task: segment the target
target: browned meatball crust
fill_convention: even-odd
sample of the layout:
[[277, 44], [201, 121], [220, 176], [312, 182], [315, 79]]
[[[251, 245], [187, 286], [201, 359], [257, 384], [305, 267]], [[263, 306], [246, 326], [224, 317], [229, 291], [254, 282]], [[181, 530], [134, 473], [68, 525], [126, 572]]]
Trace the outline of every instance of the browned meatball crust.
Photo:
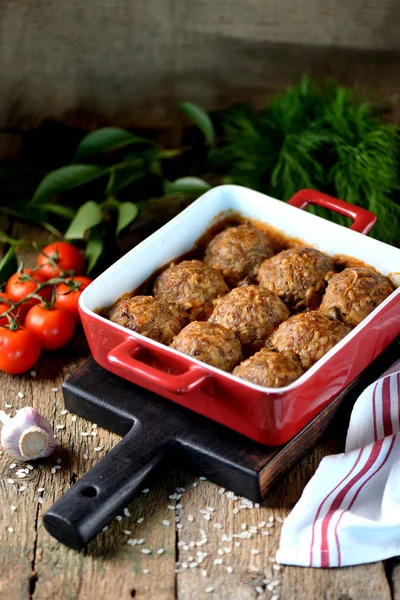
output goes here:
[[268, 239], [264, 233], [256, 229], [249, 224], [246, 223], [235, 227], [229, 227], [214, 237], [206, 249], [204, 261], [213, 268], [221, 272], [231, 287], [235, 287], [245, 280], [249, 282], [254, 281], [257, 275], [260, 264], [266, 259], [273, 255], [273, 251]]
[[292, 359], [277, 352], [272, 351], [266, 348], [264, 348], [243, 362], [234, 369], [233, 375], [260, 386], [276, 388], [288, 385], [302, 375], [303, 371], [299, 363]]
[[181, 352], [224, 371], [231, 372], [234, 367], [242, 360], [242, 352], [240, 343], [233, 333], [219, 325], [206, 322], [193, 322], [188, 325], [178, 334], [170, 345], [173, 348]]
[[346, 325], [350, 327], [355, 327], [368, 315], [393, 291], [393, 287], [389, 279], [367, 268], [355, 267], [344, 269], [341, 273], [335, 274], [331, 279], [327, 287], [320, 309], [325, 314], [338, 319]]
[[308, 369], [346, 335], [350, 332], [350, 329], [336, 319], [329, 317], [318, 311], [313, 311], [295, 315], [286, 321], [282, 323], [269, 339], [267, 343], [283, 354], [295, 360], [299, 360], [304, 369]]
[[136, 296], [121, 300], [112, 308], [109, 314], [110, 320], [147, 337], [167, 345], [168, 346], [184, 325], [184, 318], [182, 312], [177, 307], [169, 305], [150, 296]]
[[208, 322], [220, 324], [234, 333], [243, 345], [256, 344], [261, 344], [273, 331], [279, 324], [289, 317], [289, 312], [284, 303], [274, 294], [267, 289], [259, 286], [252, 286], [235, 288], [218, 302]]
[[198, 318], [209, 318], [213, 308], [212, 300], [227, 293], [229, 289], [220, 273], [204, 263], [198, 260], [192, 260], [182, 262], [172, 266], [163, 271], [157, 278], [153, 287], [153, 293], [156, 299], [175, 304], [185, 310], [190, 316], [191, 320], [195, 320]]
[[296, 247], [281, 252], [273, 257], [263, 262], [259, 269], [258, 278], [260, 284], [279, 296], [292, 312], [306, 309], [317, 309], [320, 303], [328, 280], [334, 271], [333, 259], [314, 248]]

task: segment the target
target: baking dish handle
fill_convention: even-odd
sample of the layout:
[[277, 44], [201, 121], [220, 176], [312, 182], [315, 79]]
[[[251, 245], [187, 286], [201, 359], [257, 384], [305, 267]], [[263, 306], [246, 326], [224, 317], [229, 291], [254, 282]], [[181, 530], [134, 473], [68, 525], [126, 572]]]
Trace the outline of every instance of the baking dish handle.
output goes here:
[[[162, 348], [143, 346], [136, 339], [129, 338], [109, 352], [107, 358], [113, 364], [137, 376], [145, 381], [150, 381], [165, 390], [181, 394], [186, 394], [201, 386], [209, 376], [208, 372], [204, 369], [197, 365], [191, 365], [187, 369], [187, 362], [180, 358], [173, 355], [167, 350]], [[170, 365], [173, 361], [179, 367], [187, 370], [178, 374], [172, 374], [143, 362], [136, 356], [144, 349], [148, 351], [156, 358], [167, 360]]]
[[318, 205], [351, 218], [354, 222], [349, 228], [363, 234], [367, 234], [376, 222], [377, 218], [373, 213], [365, 209], [325, 194], [316, 190], [308, 189], [303, 189], [294, 195], [287, 203], [300, 209], [304, 209], [310, 204]]

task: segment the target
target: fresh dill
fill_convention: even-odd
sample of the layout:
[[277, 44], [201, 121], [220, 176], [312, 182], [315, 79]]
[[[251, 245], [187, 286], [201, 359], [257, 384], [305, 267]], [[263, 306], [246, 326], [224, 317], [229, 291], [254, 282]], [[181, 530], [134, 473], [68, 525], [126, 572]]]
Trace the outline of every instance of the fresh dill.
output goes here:
[[[400, 207], [394, 199], [399, 190], [399, 160], [400, 154], [399, 133], [394, 126], [383, 123], [374, 113], [368, 103], [359, 101], [351, 91], [336, 84], [321, 87], [305, 76], [296, 87], [279, 96], [264, 110], [258, 113], [245, 104], [235, 106], [216, 115], [220, 133], [220, 142], [213, 159], [214, 168], [224, 173], [224, 181], [243, 185], [286, 201], [302, 188], [314, 188], [370, 210], [377, 215], [378, 220], [370, 235], [391, 244], [400, 244]], [[344, 218], [331, 212], [328, 218], [344, 224]], [[325, 215], [323, 209], [313, 208], [314, 213]]]

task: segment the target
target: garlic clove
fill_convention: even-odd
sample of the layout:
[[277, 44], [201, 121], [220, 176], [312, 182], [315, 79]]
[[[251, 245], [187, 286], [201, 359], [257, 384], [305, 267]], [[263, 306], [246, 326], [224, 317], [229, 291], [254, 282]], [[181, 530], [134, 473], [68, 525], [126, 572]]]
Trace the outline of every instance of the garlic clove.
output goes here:
[[49, 436], [47, 432], [39, 427], [33, 426], [24, 431], [21, 436], [19, 442], [19, 449], [20, 453], [25, 460], [34, 459], [43, 456], [48, 456], [45, 453], [49, 446]]
[[0, 419], [4, 424], [1, 433], [1, 443], [4, 449], [12, 456], [21, 460], [26, 461], [44, 457], [51, 455], [55, 448], [55, 442], [52, 428], [48, 420], [41, 415], [33, 407], [25, 407], [18, 411], [15, 417], [11, 418], [2, 411], [0, 411]]

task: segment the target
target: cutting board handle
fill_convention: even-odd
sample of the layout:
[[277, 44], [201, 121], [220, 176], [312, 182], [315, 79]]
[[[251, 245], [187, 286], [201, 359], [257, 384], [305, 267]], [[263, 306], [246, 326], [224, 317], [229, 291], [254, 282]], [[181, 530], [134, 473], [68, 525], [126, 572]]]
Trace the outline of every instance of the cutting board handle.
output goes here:
[[87, 543], [127, 506], [142, 487], [149, 475], [173, 449], [173, 443], [167, 439], [166, 433], [151, 431], [151, 435], [145, 433], [137, 422], [127, 435], [81, 479], [68, 490], [50, 509], [43, 518], [46, 530], [59, 541], [72, 548], [79, 549]]

